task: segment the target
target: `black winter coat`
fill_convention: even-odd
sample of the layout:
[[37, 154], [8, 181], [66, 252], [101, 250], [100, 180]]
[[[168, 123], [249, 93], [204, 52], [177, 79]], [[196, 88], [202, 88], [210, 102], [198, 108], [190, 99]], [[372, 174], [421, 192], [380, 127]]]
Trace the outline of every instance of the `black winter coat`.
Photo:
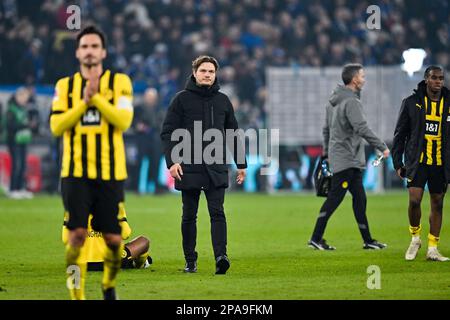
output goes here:
[[[181, 163], [183, 174], [181, 181], [175, 181], [175, 189], [180, 190], [207, 189], [211, 180], [215, 188], [224, 188], [228, 187], [228, 167], [226, 163], [226, 148], [223, 153], [223, 159], [222, 163], [205, 164], [203, 157], [194, 154], [194, 150], [201, 150], [202, 154], [205, 149], [211, 142], [208, 141], [199, 143], [198, 139], [194, 139], [194, 121], [201, 121], [202, 127], [202, 137], [205, 130], [213, 128], [217, 129], [222, 133], [224, 149], [225, 147], [225, 129], [238, 129], [238, 125], [231, 102], [225, 94], [219, 92], [219, 86], [217, 78], [212, 87], [200, 87], [196, 85], [195, 78], [191, 75], [187, 82], [184, 90], [176, 94], [171, 102], [162, 127], [161, 134], [161, 138], [163, 145], [167, 167], [170, 168], [174, 163], [171, 157], [172, 150], [180, 141], [171, 141], [172, 133], [177, 129], [187, 129], [191, 137], [191, 156], [189, 161], [184, 153]], [[242, 141], [237, 141], [235, 150], [233, 150], [235, 163], [236, 162], [237, 148], [241, 148], [240, 152], [243, 152], [243, 146]], [[237, 167], [241, 169], [247, 167], [246, 161], [245, 163], [237, 164]]]
[[[405, 167], [406, 171], [406, 178], [412, 180], [415, 176], [419, 165], [421, 152], [422, 152], [425, 132], [425, 118], [426, 114], [424, 98], [426, 95], [426, 86], [425, 81], [421, 81], [412, 95], [403, 100], [395, 130], [392, 151], [393, 164], [396, 170]], [[442, 159], [447, 182], [450, 178], [450, 148], [449, 144], [450, 126], [450, 119], [449, 115], [450, 103], [450, 91], [444, 86], [441, 93], [444, 98], [444, 109], [441, 122], [442, 146]], [[403, 162], [403, 154], [404, 156], [405, 162]]]

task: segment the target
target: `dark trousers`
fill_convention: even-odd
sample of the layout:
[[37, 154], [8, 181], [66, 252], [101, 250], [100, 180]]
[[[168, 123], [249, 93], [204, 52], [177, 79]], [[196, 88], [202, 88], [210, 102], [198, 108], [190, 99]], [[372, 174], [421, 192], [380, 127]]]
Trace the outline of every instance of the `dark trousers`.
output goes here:
[[138, 144], [138, 150], [137, 165], [135, 177], [136, 177], [135, 186], [137, 191], [139, 191], [139, 184], [141, 167], [143, 162], [144, 157], [147, 156], [149, 161], [149, 165], [148, 174], [146, 182], [151, 181], [155, 183], [155, 189], [161, 187], [159, 184], [158, 178], [160, 166], [160, 161], [162, 154], [161, 144], [159, 136], [153, 135], [147, 135], [143, 137], [139, 137]]
[[354, 168], [351, 168], [337, 173], [333, 175], [330, 190], [327, 198], [320, 210], [319, 216], [316, 222], [315, 228], [313, 233], [312, 240], [317, 242], [322, 239], [327, 223], [331, 216], [341, 203], [347, 191], [350, 191], [353, 201], [353, 211], [361, 234], [365, 242], [370, 242], [372, 239], [370, 234], [368, 222], [366, 214], [366, 208], [367, 200], [362, 181], [362, 170]]
[[25, 181], [26, 159], [26, 145], [22, 144], [9, 143], [8, 147], [11, 158], [11, 163], [12, 167], [11, 170], [10, 191], [15, 191], [20, 190], [24, 188]]
[[[207, 204], [210, 217], [211, 227], [211, 236], [214, 254], [216, 258], [222, 255], [226, 255], [227, 235], [227, 231], [226, 220], [223, 205], [224, 202], [225, 188], [214, 188], [212, 185], [209, 189], [204, 191], [207, 200]], [[195, 252], [197, 231], [196, 223], [199, 200], [201, 191], [199, 190], [182, 190], [182, 196], [183, 206], [182, 225], [181, 225], [183, 241], [183, 249], [186, 261], [197, 261], [197, 252]]]

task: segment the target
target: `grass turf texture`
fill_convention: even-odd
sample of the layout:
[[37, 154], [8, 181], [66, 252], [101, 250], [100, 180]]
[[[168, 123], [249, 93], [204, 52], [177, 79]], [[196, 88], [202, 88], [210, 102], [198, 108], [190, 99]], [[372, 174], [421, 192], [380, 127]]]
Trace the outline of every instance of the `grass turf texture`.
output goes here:
[[[407, 193], [368, 195], [368, 216], [373, 237], [388, 244], [388, 248], [382, 251], [362, 250], [362, 242], [351, 208], [351, 198], [347, 197], [329, 222], [325, 238], [338, 249], [333, 252], [314, 251], [306, 246], [323, 200], [310, 195], [263, 195], [227, 194], [225, 207], [228, 223], [228, 253], [231, 260], [231, 268], [226, 276], [216, 276], [209, 230], [210, 224], [203, 194], [199, 210], [197, 250], [199, 254], [198, 274], [182, 274], [184, 263], [181, 246], [180, 218], [181, 214], [181, 199], [179, 195], [141, 197], [129, 194], [126, 199], [126, 208], [134, 236], [143, 234], [151, 238], [151, 252], [154, 262], [149, 269], [120, 271], [117, 291], [121, 299], [279, 299], [287, 300], [300, 299], [448, 299], [450, 295], [450, 263], [429, 262], [425, 260], [429, 205], [428, 194], [423, 199], [422, 237], [423, 245], [415, 262], [404, 261], [404, 254], [409, 242], [407, 211]], [[60, 197], [40, 196], [32, 200], [19, 201], [0, 198], [0, 299], [68, 299], [68, 292], [65, 285], [64, 250], [61, 241], [62, 207]], [[100, 282], [102, 272], [88, 272], [86, 294], [88, 299], [101, 299]], [[449, 202], [444, 204], [444, 218], [440, 248], [444, 254], [450, 254]], [[366, 285], [369, 275], [366, 270], [372, 264], [381, 268], [381, 290], [369, 290]]]

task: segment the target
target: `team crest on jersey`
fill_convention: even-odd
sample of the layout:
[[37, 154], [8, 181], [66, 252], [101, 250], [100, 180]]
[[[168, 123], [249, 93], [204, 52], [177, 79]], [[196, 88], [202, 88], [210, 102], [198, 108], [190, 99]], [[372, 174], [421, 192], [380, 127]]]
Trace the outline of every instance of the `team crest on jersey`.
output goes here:
[[81, 125], [84, 126], [95, 126], [100, 125], [101, 121], [101, 115], [99, 111], [96, 107], [89, 107], [86, 111], [81, 119]]
[[345, 180], [342, 184], [342, 188], [347, 189], [348, 187], [348, 182], [346, 181]]

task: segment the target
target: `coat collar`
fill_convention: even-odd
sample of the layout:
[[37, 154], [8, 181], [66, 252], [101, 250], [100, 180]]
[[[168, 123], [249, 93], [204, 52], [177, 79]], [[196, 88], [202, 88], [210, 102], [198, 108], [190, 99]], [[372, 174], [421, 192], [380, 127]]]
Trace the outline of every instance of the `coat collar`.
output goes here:
[[206, 97], [210, 97], [214, 95], [218, 92], [220, 88], [218, 79], [216, 77], [215, 81], [211, 87], [202, 87], [197, 85], [196, 82], [195, 78], [192, 74], [187, 80], [186, 82], [185, 89], [186, 90], [190, 91], [202, 96]]

